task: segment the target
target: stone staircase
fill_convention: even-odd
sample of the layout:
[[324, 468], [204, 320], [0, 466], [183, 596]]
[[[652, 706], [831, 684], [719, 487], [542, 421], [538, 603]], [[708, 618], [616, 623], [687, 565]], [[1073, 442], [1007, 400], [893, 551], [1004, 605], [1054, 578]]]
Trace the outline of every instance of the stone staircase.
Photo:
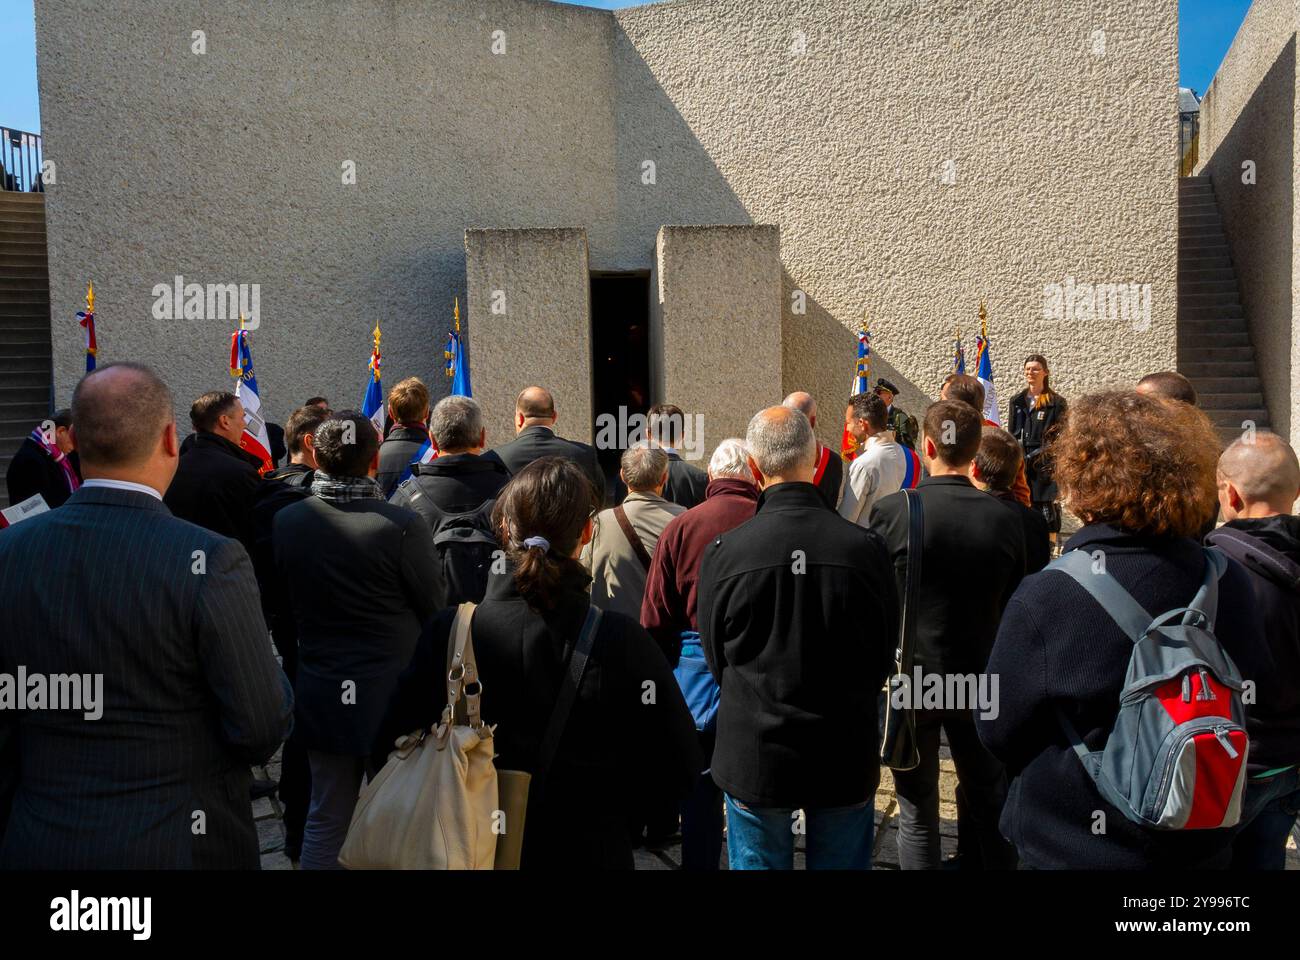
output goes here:
[[1201, 409], [1211, 418], [1226, 444], [1240, 435], [1247, 420], [1262, 428], [1270, 425], [1228, 244], [1209, 176], [1180, 178], [1179, 191], [1178, 300], [1177, 323], [1177, 369], [1193, 382]]
[[15, 451], [31, 430], [49, 415], [52, 383], [49, 291], [44, 202], [44, 194], [0, 191], [0, 506], [8, 506], [7, 485], [2, 481]]

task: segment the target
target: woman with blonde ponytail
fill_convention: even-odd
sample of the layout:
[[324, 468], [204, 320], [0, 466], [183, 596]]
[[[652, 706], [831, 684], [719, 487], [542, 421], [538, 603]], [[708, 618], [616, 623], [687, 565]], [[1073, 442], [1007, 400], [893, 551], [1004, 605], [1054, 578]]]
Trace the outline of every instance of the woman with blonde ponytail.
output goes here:
[[[663, 653], [637, 621], [608, 610], [601, 616], [563, 734], [546, 770], [539, 769], [539, 749], [590, 607], [590, 575], [577, 557], [591, 537], [592, 517], [601, 502], [586, 473], [571, 461], [549, 456], [527, 465], [500, 491], [492, 520], [503, 549], [489, 576], [486, 597], [473, 613], [472, 637], [482, 689], [481, 716], [496, 728], [497, 769], [522, 770], [545, 777], [545, 792], [530, 792], [521, 860], [521, 869], [633, 868], [633, 853], [626, 826], [627, 813], [646, 795], [658, 791], [679, 799], [689, 792], [702, 765], [694, 723]], [[424, 631], [375, 744], [376, 757], [386, 757], [398, 736], [435, 724], [445, 705], [445, 676], [448, 639], [455, 611], [449, 608], [436, 616]]]

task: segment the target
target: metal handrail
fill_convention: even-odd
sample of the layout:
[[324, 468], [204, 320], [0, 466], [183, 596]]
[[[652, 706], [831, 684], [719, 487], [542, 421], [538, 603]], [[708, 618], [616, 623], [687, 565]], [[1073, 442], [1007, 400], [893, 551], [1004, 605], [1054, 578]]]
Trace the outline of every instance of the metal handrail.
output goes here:
[[0, 191], [21, 192], [45, 192], [42, 171], [43, 149], [41, 135], [6, 127], [0, 125]]

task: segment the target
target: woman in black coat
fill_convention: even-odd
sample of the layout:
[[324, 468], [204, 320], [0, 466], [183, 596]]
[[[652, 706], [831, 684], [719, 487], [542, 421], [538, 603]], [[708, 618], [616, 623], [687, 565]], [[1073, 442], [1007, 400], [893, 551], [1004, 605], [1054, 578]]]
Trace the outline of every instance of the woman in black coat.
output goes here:
[[[530, 793], [521, 858], [521, 869], [633, 868], [633, 853], [626, 825], [628, 812], [646, 793], [684, 798], [703, 766], [694, 723], [663, 653], [636, 620], [606, 611], [600, 620], [589, 661], [549, 771], [544, 801]], [[576, 558], [591, 536], [591, 517], [600, 503], [586, 474], [570, 461], [548, 456], [523, 468], [499, 494], [493, 520], [506, 546], [507, 572], [490, 575], [487, 593], [472, 619], [472, 641], [482, 685], [481, 716], [495, 725], [496, 768], [538, 773], [537, 754], [570, 657], [590, 605], [590, 576]], [[381, 764], [399, 736], [436, 724], [445, 704], [445, 671], [453, 608], [438, 615], [424, 631], [376, 741], [376, 761]]]
[[[1090, 750], [1102, 750], [1117, 716], [1134, 643], [1091, 595], [1068, 575], [1050, 567], [1023, 580], [1005, 610], [986, 671], [999, 677], [999, 712], [992, 719], [976, 718], [983, 744], [1006, 765], [1011, 784], [1000, 822], [1002, 834], [1014, 843], [1024, 866], [1042, 869], [1220, 868], [1230, 859], [1234, 829], [1151, 831], [1132, 821], [1104, 799], [1069, 743], [1058, 716], [1064, 714]], [[1084, 550], [1154, 618], [1191, 602], [1202, 581], [1208, 560], [1194, 536], [1217, 505], [1215, 479], [1219, 440], [1205, 414], [1185, 404], [1122, 391], [1086, 396], [1075, 407], [1056, 444], [1056, 475], [1069, 505], [1086, 523], [1068, 542], [1065, 551]], [[1219, 580], [1215, 634], [1246, 680], [1266, 674], [1272, 663], [1260, 633], [1251, 585], [1244, 570], [1233, 561]]]
[[1007, 420], [1010, 432], [1019, 442], [1024, 452], [1026, 478], [1029, 484], [1032, 507], [1043, 515], [1048, 524], [1051, 541], [1055, 544], [1061, 525], [1058, 489], [1053, 477], [1049, 460], [1051, 443], [1066, 414], [1066, 400], [1050, 388], [1050, 371], [1045, 357], [1036, 353], [1025, 360], [1024, 369], [1027, 387], [1011, 399]]

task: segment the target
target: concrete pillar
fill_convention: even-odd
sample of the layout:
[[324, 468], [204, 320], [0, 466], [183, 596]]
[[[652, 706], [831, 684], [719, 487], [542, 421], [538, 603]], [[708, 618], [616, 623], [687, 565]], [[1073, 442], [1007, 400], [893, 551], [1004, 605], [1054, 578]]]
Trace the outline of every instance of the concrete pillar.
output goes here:
[[465, 232], [467, 284], [468, 343], [474, 393], [483, 407], [489, 446], [497, 446], [513, 438], [514, 402], [519, 391], [529, 385], [541, 385], [553, 391], [558, 415], [557, 432], [566, 438], [590, 442], [592, 433], [592, 379], [590, 325], [590, 284], [586, 230], [579, 228], [558, 229], [470, 229]]
[[655, 401], [674, 403], [703, 428], [703, 443], [695, 438], [699, 456], [706, 459], [721, 440], [731, 436], [743, 437], [749, 420], [761, 408], [782, 402], [782, 281], [779, 228], [775, 226], [664, 226], [658, 231], [651, 317], [652, 375]]

